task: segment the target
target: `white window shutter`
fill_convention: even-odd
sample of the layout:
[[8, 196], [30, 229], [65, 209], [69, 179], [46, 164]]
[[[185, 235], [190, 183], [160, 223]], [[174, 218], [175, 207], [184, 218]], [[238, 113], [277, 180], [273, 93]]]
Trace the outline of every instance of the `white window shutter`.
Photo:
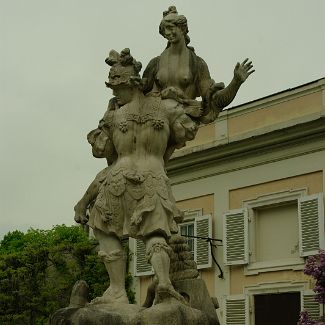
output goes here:
[[154, 274], [152, 267], [147, 261], [146, 258], [146, 250], [144, 242], [142, 240], [136, 239], [135, 242], [135, 275], [138, 276], [150, 275]]
[[299, 228], [299, 247], [301, 256], [307, 256], [314, 255], [318, 253], [319, 249], [324, 249], [324, 218], [323, 197], [323, 193], [318, 193], [318, 194], [307, 196], [302, 197], [298, 199], [298, 206]]
[[321, 315], [321, 311], [320, 304], [316, 301], [315, 300], [316, 295], [312, 290], [309, 290], [302, 292], [301, 306], [301, 310], [303, 311], [307, 311], [310, 318], [314, 320], [318, 320]]
[[[208, 268], [212, 266], [212, 259], [210, 246], [209, 242], [205, 239], [201, 239], [197, 238], [194, 242], [195, 242], [195, 258], [197, 265], [198, 269]], [[195, 218], [195, 223], [194, 230], [195, 236], [207, 238], [208, 237], [212, 238], [212, 218], [210, 214], [208, 215], [199, 216]]]
[[225, 265], [234, 265], [247, 264], [249, 259], [248, 238], [248, 209], [238, 209], [236, 210], [231, 210], [225, 213], [224, 214], [223, 226], [224, 230], [223, 235], [224, 259]]
[[224, 313], [223, 317], [224, 321], [223, 324], [226, 325], [249, 325], [249, 296], [245, 295], [237, 295], [235, 296], [227, 296], [224, 300], [224, 310], [223, 308]]

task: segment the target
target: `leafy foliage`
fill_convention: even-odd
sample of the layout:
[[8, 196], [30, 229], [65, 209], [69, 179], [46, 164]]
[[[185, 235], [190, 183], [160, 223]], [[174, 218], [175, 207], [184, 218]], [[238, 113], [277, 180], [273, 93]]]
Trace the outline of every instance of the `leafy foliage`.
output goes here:
[[[313, 277], [316, 281], [314, 289], [313, 289], [316, 294], [315, 298], [318, 303], [323, 304], [325, 303], [325, 251], [321, 250], [318, 255], [314, 256], [309, 256], [304, 270], [305, 274]], [[309, 317], [308, 312], [304, 311], [300, 313], [299, 325], [325, 325], [324, 321], [318, 320], [313, 320]]]
[[[90, 288], [90, 300], [102, 294], [109, 285], [109, 279], [103, 263], [98, 259], [96, 251], [97, 242], [89, 239], [81, 228], [77, 226], [68, 227], [64, 225], [59, 225], [50, 230], [29, 229], [25, 234], [19, 231], [8, 232], [0, 243], [0, 324], [28, 324], [33, 325], [46, 324], [50, 314], [59, 308], [66, 307], [69, 303], [69, 299], [72, 287], [77, 280], [85, 279]], [[128, 272], [126, 279], [126, 289], [131, 303], [135, 303], [135, 295], [131, 289], [132, 277]], [[132, 255], [128, 252], [129, 260]]]

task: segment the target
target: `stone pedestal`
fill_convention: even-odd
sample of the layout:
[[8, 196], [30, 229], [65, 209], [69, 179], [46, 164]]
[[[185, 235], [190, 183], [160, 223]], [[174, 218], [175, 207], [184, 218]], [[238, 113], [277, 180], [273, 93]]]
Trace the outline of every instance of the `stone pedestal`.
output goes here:
[[119, 324], [124, 325], [137, 325], [137, 319], [139, 314], [143, 308], [136, 305], [129, 304], [103, 304], [93, 305], [89, 304], [84, 307], [80, 308], [71, 307], [63, 308], [57, 311], [51, 316], [49, 324], [52, 325], [99, 325], [110, 324], [115, 325]]
[[201, 279], [188, 279], [184, 280], [178, 280], [173, 283], [176, 291], [180, 293], [189, 303], [191, 307], [199, 310], [203, 312], [207, 316], [210, 325], [219, 324], [214, 304], [210, 296], [204, 281]]
[[186, 324], [197, 325], [204, 325], [219, 324], [215, 322], [212, 324], [207, 315], [201, 311], [182, 304], [174, 300], [158, 304], [148, 308], [140, 307], [136, 305], [116, 304], [87, 305], [82, 308], [67, 307], [59, 310], [52, 315], [49, 324], [52, 325], [125, 325], [182, 325]]
[[86, 295], [88, 286], [84, 281], [78, 281], [73, 288], [69, 307], [58, 310], [51, 316], [49, 324], [52, 325], [117, 325], [183, 325], [187, 324], [196, 325], [217, 325], [219, 324], [214, 305], [203, 280], [201, 279], [176, 280], [173, 284], [178, 293], [184, 297], [188, 305], [181, 302], [171, 295], [166, 295], [162, 297], [162, 302], [156, 304], [148, 308], [142, 307], [137, 305], [117, 303], [111, 304], [92, 304], [87, 303]]

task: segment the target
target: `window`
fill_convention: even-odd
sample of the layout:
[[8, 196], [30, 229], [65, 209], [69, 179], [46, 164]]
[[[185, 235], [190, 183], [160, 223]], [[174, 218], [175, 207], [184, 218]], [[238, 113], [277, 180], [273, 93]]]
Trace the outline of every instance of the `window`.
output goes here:
[[154, 273], [152, 266], [147, 262], [146, 255], [146, 250], [144, 242], [141, 240], [137, 239], [135, 240], [134, 241], [135, 245], [134, 254], [135, 261], [134, 266], [135, 266], [135, 270], [134, 274], [137, 276], [144, 276], [153, 275]]
[[[255, 240], [253, 245], [255, 253], [255, 258], [256, 262], [262, 262], [279, 260], [291, 257], [295, 258], [299, 257], [299, 238], [297, 202], [290, 202], [289, 203], [282, 205], [271, 206], [255, 209], [254, 214], [255, 218], [255, 230], [254, 228], [255, 236]], [[283, 249], [279, 249], [280, 246]]]
[[231, 265], [246, 264], [246, 274], [255, 274], [260, 272], [284, 269], [298, 269], [303, 267], [304, 261], [302, 257], [315, 254], [319, 249], [324, 247], [323, 193], [306, 196], [306, 189], [301, 189], [268, 194], [261, 196], [253, 200], [243, 202], [243, 209], [229, 211], [224, 214], [224, 235], [225, 265]]
[[[279, 282], [258, 284], [245, 287], [243, 295], [235, 295], [225, 296], [223, 300], [223, 315], [225, 325], [249, 325], [286, 324], [284, 325], [296, 324], [298, 317], [300, 311], [305, 310], [311, 315], [313, 319], [317, 319], [322, 314], [320, 304], [315, 299], [315, 293], [311, 290], [307, 290], [308, 283], [303, 281], [301, 282], [294, 281], [290, 282]], [[282, 315], [281, 319], [277, 319], [277, 315]]]
[[194, 243], [194, 222], [189, 222], [191, 223], [184, 223], [179, 226], [180, 230], [180, 234], [185, 237], [190, 250], [194, 259], [195, 244]]
[[212, 236], [212, 224], [211, 215], [202, 215], [202, 209], [195, 210], [188, 210], [184, 211], [184, 222], [179, 225], [180, 234], [184, 236], [186, 239], [192, 253], [198, 269], [208, 268], [212, 266], [212, 259], [209, 242], [205, 239], [197, 238], [185, 237], [187, 236], [191, 236], [198, 237], [207, 238]]
[[254, 300], [255, 325], [296, 325], [298, 321], [300, 309], [300, 292], [287, 292], [285, 293], [274, 293], [255, 295]]
[[247, 295], [235, 295], [233, 296], [228, 296], [223, 300], [224, 304], [223, 308], [224, 312], [224, 323], [222, 324], [229, 325], [250, 325], [249, 320], [250, 322], [249, 315], [249, 299]]
[[298, 205], [297, 200], [269, 206], [254, 208], [250, 214], [249, 231], [250, 263], [247, 267], [247, 271], [252, 271], [256, 270], [261, 271], [265, 268], [269, 270], [273, 267], [287, 266], [291, 266], [299, 265], [304, 263], [299, 254], [299, 238], [298, 215]]

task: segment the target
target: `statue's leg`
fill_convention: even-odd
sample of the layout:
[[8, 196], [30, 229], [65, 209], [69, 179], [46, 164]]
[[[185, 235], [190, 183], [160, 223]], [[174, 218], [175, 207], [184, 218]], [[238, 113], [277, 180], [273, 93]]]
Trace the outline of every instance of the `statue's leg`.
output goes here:
[[171, 253], [171, 248], [167, 244], [165, 238], [161, 236], [152, 236], [145, 239], [147, 258], [150, 263], [154, 269], [156, 276], [158, 280], [158, 284], [156, 289], [156, 293], [155, 302], [158, 303], [174, 298], [183, 303], [187, 304], [184, 298], [177, 292], [175, 290], [172, 284], [169, 276], [170, 260], [169, 254]]
[[92, 303], [129, 303], [126, 292], [125, 287], [126, 261], [126, 254], [124, 251], [120, 241], [116, 236], [106, 234], [102, 231], [94, 228], [94, 233], [99, 242], [100, 250], [98, 253], [99, 256], [103, 261], [108, 272], [110, 279], [110, 284], [109, 288], [105, 291], [102, 297], [98, 297], [93, 300]]
[[156, 236], [154, 236], [146, 239], [145, 243], [146, 247], [147, 256], [148, 260], [154, 269], [156, 275], [158, 279], [158, 283], [163, 285], [167, 285], [171, 284], [169, 277], [170, 258], [169, 257], [170, 248], [167, 244], [165, 238]]

